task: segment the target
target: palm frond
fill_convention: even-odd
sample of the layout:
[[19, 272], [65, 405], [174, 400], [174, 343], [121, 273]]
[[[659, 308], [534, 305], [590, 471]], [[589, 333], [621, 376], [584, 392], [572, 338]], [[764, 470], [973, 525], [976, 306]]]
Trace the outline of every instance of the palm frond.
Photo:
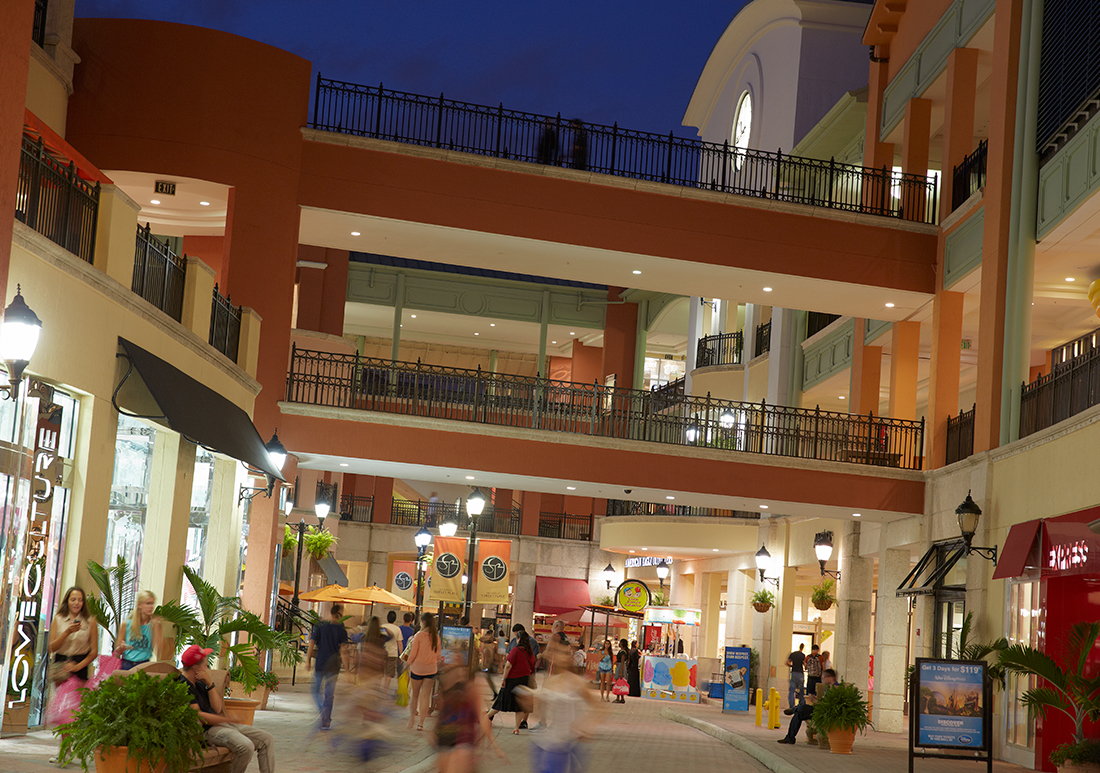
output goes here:
[[1036, 687], [1025, 692], [1021, 697], [1021, 703], [1028, 708], [1037, 712], [1045, 720], [1047, 713], [1047, 709], [1053, 708], [1063, 712], [1072, 719], [1076, 719], [1072, 705], [1066, 698], [1064, 694], [1049, 687]]
[[1000, 652], [999, 662], [1009, 671], [1015, 673], [1033, 674], [1045, 680], [1060, 691], [1064, 692], [1068, 681], [1065, 673], [1050, 656], [1045, 653], [1026, 646], [1017, 644], [1009, 647]]
[[115, 631], [128, 613], [132, 610], [134, 603], [136, 576], [122, 555], [116, 557], [115, 566], [105, 567], [92, 560], [86, 562], [87, 571], [100, 592], [98, 597], [90, 597], [86, 600], [91, 614], [110, 631]]
[[1087, 659], [1095, 646], [1098, 637], [1100, 637], [1100, 622], [1080, 622], [1072, 626], [1069, 635], [1065, 642], [1065, 659], [1069, 661], [1075, 665], [1075, 674], [1084, 676]]
[[176, 652], [180, 653], [186, 645], [199, 642], [204, 638], [201, 623], [197, 615], [191, 608], [182, 606], [177, 601], [173, 600], [161, 605], [154, 610], [154, 614], [175, 627], [177, 631], [175, 639]]

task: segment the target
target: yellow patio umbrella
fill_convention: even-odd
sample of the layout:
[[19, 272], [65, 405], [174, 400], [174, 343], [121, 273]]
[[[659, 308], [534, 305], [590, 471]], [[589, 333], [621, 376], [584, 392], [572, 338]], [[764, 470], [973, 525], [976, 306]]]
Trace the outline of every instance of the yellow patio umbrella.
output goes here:
[[299, 595], [300, 600], [310, 602], [338, 602], [343, 600], [342, 597], [347, 591], [347, 587], [336, 584], [331, 584], [326, 586], [303, 593]]
[[407, 600], [376, 585], [370, 586], [342, 593], [339, 600], [346, 603], [365, 604], [380, 604], [390, 606], [395, 606], [408, 609], [412, 609], [416, 606]]

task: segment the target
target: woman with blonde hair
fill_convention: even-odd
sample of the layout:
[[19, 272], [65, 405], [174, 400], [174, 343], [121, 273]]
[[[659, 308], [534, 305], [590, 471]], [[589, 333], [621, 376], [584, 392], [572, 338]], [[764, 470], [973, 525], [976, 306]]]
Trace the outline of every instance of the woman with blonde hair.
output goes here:
[[153, 660], [161, 645], [161, 620], [153, 614], [156, 604], [156, 596], [152, 591], [144, 590], [139, 592], [131, 616], [119, 626], [115, 642], [114, 653], [121, 658], [121, 670], [129, 670], [140, 664]]

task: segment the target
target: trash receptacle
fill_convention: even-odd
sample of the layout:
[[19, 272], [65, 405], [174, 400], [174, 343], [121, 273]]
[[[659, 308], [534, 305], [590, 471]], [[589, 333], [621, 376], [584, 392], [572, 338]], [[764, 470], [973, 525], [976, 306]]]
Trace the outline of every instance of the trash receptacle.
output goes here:
[[712, 674], [708, 692], [709, 697], [719, 699], [723, 698], [723, 682], [724, 676], [720, 673]]

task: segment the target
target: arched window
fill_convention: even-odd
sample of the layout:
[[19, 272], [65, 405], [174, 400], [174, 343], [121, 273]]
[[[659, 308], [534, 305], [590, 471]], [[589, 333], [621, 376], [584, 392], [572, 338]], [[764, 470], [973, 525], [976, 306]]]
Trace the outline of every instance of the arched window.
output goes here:
[[735, 169], [740, 171], [743, 160], [743, 151], [748, 148], [752, 122], [752, 99], [750, 93], [746, 90], [739, 99], [735, 114], [731, 140], [735, 150], [734, 161]]

